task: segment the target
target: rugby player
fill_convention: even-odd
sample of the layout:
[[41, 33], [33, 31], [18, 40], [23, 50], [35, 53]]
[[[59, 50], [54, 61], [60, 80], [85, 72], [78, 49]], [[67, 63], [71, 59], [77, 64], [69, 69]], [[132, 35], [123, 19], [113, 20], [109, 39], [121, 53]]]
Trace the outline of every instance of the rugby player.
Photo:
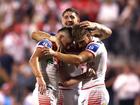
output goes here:
[[[67, 85], [72, 85], [81, 81], [82, 81], [82, 87], [80, 91], [80, 95], [78, 99], [78, 105], [108, 105], [109, 99], [109, 95], [105, 86], [105, 81], [104, 83], [105, 77], [105, 75], [107, 67], [107, 52], [105, 47], [101, 40], [100, 40], [97, 38], [95, 38], [91, 37], [89, 30], [83, 29], [85, 28], [80, 27], [80, 25], [75, 25], [73, 28], [73, 36], [74, 40], [78, 46], [79, 47], [84, 50], [79, 53], [80, 54], [65, 54], [60, 52], [54, 51], [50, 48], [47, 48], [46, 50], [46, 54], [51, 55], [64, 62], [71, 63], [71, 64], [80, 65], [85, 63], [87, 67], [87, 71], [89, 69], [94, 69], [95, 71], [95, 75], [94, 75], [90, 78], [84, 79], [78, 77], [80, 76], [71, 77], [71, 79], [62, 84]], [[85, 72], [84, 70], [83, 72]], [[82, 77], [84, 78], [84, 76]]]
[[59, 30], [58, 31], [56, 35], [56, 39], [59, 44], [60, 45], [56, 47], [56, 44], [51, 42], [51, 41], [47, 39], [41, 40], [41, 41], [37, 43], [35, 50], [30, 59], [29, 62], [31, 66], [37, 82], [36, 87], [33, 93], [34, 103], [34, 105], [58, 105], [58, 81], [59, 79], [57, 75], [58, 75], [58, 69], [57, 71], [58, 65], [58, 60], [50, 56], [46, 56], [42, 54], [42, 51], [43, 47], [51, 48], [55, 50], [59, 51], [64, 47], [68, 47], [66, 46], [72, 42], [71, 36], [72, 30], [72, 28], [70, 27], [64, 27]]
[[[78, 24], [80, 23], [80, 26], [85, 28], [86, 29], [90, 29], [91, 34], [89, 35], [95, 35], [99, 37], [101, 38], [99, 39], [104, 39], [110, 36], [111, 34], [111, 30], [105, 26], [94, 22], [86, 21], [80, 22], [79, 13], [76, 10], [72, 8], [69, 8], [65, 10], [62, 14], [62, 19], [61, 19], [63, 26], [72, 26], [76, 24]], [[61, 92], [63, 95], [63, 104], [66, 105], [77, 105], [78, 103], [77, 98], [78, 100], [78, 94], [79, 96], [78, 89], [79, 91], [78, 85], [74, 85], [76, 86], [65, 87], [61, 87]], [[73, 76], [79, 75], [81, 72], [82, 71], [76, 69], [80, 69], [75, 66], [70, 64], [64, 63], [62, 61], [62, 65], [60, 70], [63, 72], [60, 74], [64, 74], [62, 78], [65, 80], [70, 77]], [[56, 42], [55, 36], [52, 36], [44, 32], [39, 31], [32, 33], [32, 38], [38, 41], [39, 41], [46, 38], [50, 39], [52, 41], [57, 43], [57, 40]], [[66, 51], [63, 53], [75, 53], [80, 52], [80, 48], [79, 51], [77, 49], [74, 44], [71, 44], [68, 50], [67, 48]], [[57, 45], [59, 45], [58, 43]]]

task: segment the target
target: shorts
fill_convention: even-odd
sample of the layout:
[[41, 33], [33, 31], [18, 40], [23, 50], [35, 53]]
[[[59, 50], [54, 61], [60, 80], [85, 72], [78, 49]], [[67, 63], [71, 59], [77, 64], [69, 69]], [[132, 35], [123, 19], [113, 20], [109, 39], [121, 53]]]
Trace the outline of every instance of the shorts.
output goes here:
[[83, 89], [80, 90], [80, 95], [78, 99], [78, 105], [108, 105], [109, 101], [109, 95], [107, 90], [106, 90], [105, 86], [100, 86], [98, 87], [99, 86], [95, 87]]
[[38, 87], [36, 87], [33, 92], [33, 95], [34, 105], [57, 105], [58, 103], [58, 91], [54, 90], [50, 88], [47, 89], [46, 92], [47, 93], [41, 94], [40, 93], [38, 90]]
[[78, 89], [60, 89], [59, 92], [59, 105], [78, 105], [78, 100], [79, 94]]

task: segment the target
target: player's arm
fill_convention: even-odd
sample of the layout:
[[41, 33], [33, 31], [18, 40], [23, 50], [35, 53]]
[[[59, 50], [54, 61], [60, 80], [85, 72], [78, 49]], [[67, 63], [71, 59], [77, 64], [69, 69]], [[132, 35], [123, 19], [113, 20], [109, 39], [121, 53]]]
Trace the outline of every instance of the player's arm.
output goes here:
[[46, 52], [44, 52], [48, 55], [53, 55], [54, 56], [61, 61], [68, 63], [79, 65], [80, 64], [88, 61], [89, 60], [93, 59], [95, 57], [94, 54], [93, 54], [86, 50], [81, 52], [81, 53], [77, 55], [73, 54], [66, 54], [59, 52], [53, 51], [52, 49], [46, 48]]
[[88, 69], [88, 71], [84, 73], [74, 77], [69, 78], [68, 80], [62, 82], [64, 83], [60, 84], [62, 85], [68, 87], [66, 86], [71, 86], [79, 83], [84, 80], [88, 78], [95, 77], [96, 77], [96, 73], [95, 73], [94, 69], [90, 69], [92, 68]]
[[33, 73], [35, 77], [43, 77], [40, 69], [39, 62], [39, 57], [41, 57], [41, 48], [37, 47], [31, 57], [29, 61], [30, 66], [31, 66]]
[[54, 56], [60, 60], [61, 61], [68, 63], [79, 65], [80, 64], [88, 61], [91, 60], [97, 56], [97, 54], [101, 53], [99, 52], [101, 48], [99, 43], [91, 43], [87, 45], [86, 49], [79, 54], [78, 55], [74, 54], [66, 54], [52, 50], [51, 48], [46, 48], [45, 53], [46, 55], [50, 55]]
[[44, 39], [48, 39], [54, 42], [55, 42], [55, 36], [53, 36], [48, 33], [41, 31], [35, 31], [37, 32], [33, 32], [31, 35], [31, 38], [37, 41], [40, 41]]
[[39, 92], [42, 94], [45, 93], [46, 89], [46, 84], [44, 80], [43, 75], [42, 75], [39, 63], [39, 57], [41, 57], [41, 52], [42, 52], [41, 48], [37, 47], [35, 50], [35, 51], [32, 55], [29, 61], [29, 63], [32, 69], [33, 73], [36, 78], [38, 85]]
[[106, 26], [105, 25], [94, 22], [86, 21], [84, 21], [80, 23], [80, 26], [86, 28], [91, 29], [91, 35], [98, 37], [101, 39], [105, 39], [109, 37], [112, 33], [111, 29]]
[[53, 56], [56, 56], [58, 59], [63, 61], [64, 62], [78, 65], [82, 63], [86, 62], [92, 59], [93, 59], [94, 55], [93, 57], [93, 54], [87, 51], [85, 51], [81, 52], [81, 53], [77, 55], [73, 54], [64, 54], [59, 52], [55, 52]]

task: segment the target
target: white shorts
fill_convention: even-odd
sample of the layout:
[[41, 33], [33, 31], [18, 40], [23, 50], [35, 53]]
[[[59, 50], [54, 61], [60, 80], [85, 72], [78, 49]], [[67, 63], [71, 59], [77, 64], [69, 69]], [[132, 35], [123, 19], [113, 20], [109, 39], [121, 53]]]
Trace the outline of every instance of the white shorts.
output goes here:
[[42, 94], [44, 95], [40, 94], [39, 90], [38, 92], [38, 87], [36, 87], [33, 92], [33, 95], [34, 105], [57, 105], [58, 101], [58, 92], [54, 90], [53, 90], [50, 88], [49, 87], [46, 91], [46, 93]]
[[108, 105], [109, 100], [109, 96], [108, 92], [105, 87], [104, 85], [102, 86], [98, 86], [89, 88], [83, 89], [80, 90], [80, 95], [78, 101], [78, 105]]
[[78, 100], [79, 94], [78, 89], [60, 89], [59, 94], [59, 105], [78, 105]]

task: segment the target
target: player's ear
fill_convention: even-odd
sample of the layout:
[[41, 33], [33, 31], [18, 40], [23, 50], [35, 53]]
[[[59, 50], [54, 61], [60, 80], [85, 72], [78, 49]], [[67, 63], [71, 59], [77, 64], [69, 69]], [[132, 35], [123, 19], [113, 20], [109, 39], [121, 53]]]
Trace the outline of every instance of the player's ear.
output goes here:
[[65, 36], [61, 34], [59, 37], [61, 41], [64, 37]]

